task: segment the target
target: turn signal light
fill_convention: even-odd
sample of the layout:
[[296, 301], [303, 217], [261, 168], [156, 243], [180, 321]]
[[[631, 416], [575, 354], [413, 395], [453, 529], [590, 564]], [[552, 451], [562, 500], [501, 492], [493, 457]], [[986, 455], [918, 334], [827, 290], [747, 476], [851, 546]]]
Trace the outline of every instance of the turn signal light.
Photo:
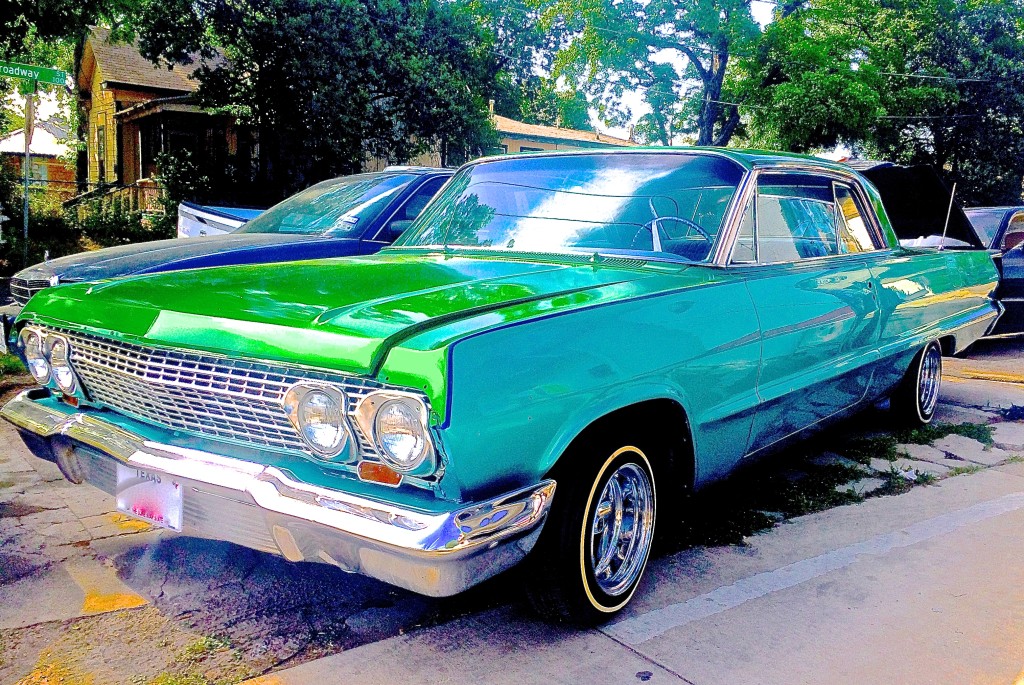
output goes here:
[[393, 487], [400, 485], [403, 476], [384, 464], [365, 461], [358, 463], [358, 475], [361, 480], [365, 481], [378, 483]]

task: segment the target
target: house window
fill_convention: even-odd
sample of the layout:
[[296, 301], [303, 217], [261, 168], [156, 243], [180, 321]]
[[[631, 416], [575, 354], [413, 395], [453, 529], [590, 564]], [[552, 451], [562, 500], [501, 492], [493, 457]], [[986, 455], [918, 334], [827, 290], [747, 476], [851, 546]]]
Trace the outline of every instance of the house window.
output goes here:
[[539, 152], [543, 151], [543, 148], [524, 146], [520, 146], [520, 152]]
[[97, 127], [96, 134], [96, 147], [98, 170], [98, 181], [102, 183], [106, 182], [106, 127], [101, 125]]

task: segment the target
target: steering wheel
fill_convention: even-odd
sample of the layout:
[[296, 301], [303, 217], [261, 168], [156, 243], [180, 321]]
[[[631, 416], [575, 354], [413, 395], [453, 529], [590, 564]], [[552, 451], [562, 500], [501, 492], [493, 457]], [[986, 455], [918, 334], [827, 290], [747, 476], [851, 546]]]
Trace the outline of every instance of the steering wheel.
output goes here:
[[634, 245], [642, 230], [651, 230], [654, 241], [655, 250], [660, 252], [660, 237], [657, 231], [658, 224], [667, 220], [678, 221], [694, 231], [710, 244], [715, 240], [708, 231], [694, 221], [685, 217], [673, 216], [663, 216], [661, 217], [656, 217], [643, 225], [637, 233], [632, 242]]

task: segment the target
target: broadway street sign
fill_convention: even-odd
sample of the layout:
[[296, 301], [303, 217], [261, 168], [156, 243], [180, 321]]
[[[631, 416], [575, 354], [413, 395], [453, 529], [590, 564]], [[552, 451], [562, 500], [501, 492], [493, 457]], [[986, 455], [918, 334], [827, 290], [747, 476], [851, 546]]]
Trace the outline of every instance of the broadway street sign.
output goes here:
[[46, 67], [26, 65], [0, 61], [0, 77], [4, 76], [16, 78], [29, 81], [36, 81], [44, 83], [59, 85], [65, 85], [67, 78], [67, 73], [61, 70]]

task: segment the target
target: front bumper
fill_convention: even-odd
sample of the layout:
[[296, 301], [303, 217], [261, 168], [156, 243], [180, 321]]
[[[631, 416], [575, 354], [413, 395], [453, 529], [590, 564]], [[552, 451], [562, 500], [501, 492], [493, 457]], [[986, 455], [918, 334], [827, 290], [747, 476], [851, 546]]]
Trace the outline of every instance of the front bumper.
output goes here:
[[415, 510], [297, 481], [277, 468], [215, 454], [151, 441], [87, 412], [64, 411], [32, 399], [37, 390], [22, 392], [0, 410], [0, 415], [19, 428], [33, 453], [57, 462], [70, 481], [88, 483], [116, 495], [116, 464], [121, 463], [174, 479], [184, 487], [183, 534], [227, 541], [283, 556], [290, 561], [321, 561], [429, 596], [454, 595], [518, 563], [530, 551], [541, 531], [556, 485], [550, 480], [489, 500], [438, 513]]

